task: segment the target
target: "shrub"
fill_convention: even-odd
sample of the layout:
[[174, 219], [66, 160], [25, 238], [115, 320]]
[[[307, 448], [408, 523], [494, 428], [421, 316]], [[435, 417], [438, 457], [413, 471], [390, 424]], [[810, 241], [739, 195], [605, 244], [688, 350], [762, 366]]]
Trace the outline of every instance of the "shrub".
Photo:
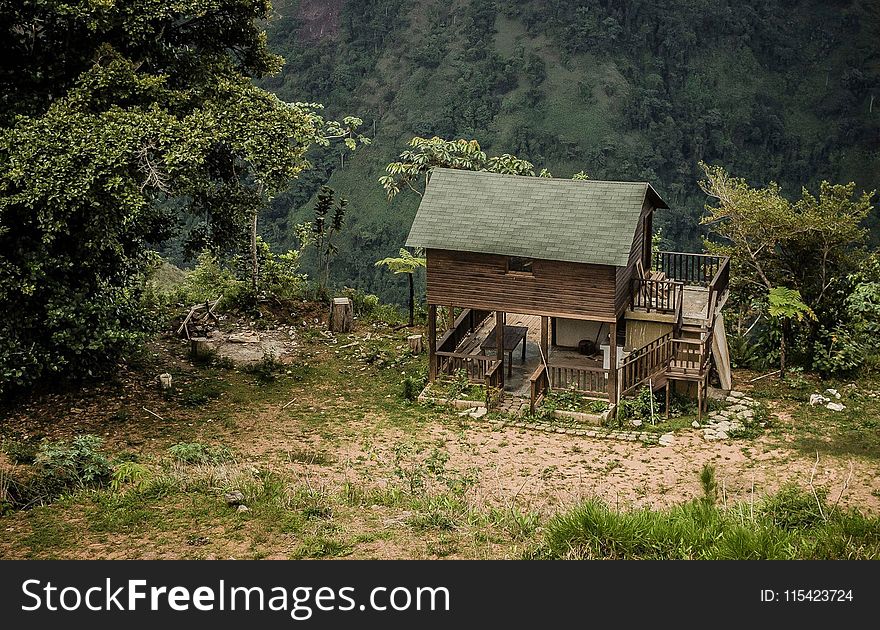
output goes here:
[[234, 459], [232, 453], [226, 446], [211, 446], [196, 442], [182, 442], [171, 446], [168, 450], [169, 455], [177, 462], [184, 464], [217, 464]]
[[418, 397], [425, 383], [425, 377], [408, 375], [403, 378], [401, 382], [401, 395], [405, 400], [412, 401]]
[[275, 355], [268, 352], [267, 351], [259, 362], [247, 366], [243, 369], [254, 376], [260, 385], [265, 385], [275, 381], [278, 374], [286, 370], [286, 365], [279, 361]]
[[22, 440], [12, 439], [4, 442], [3, 448], [10, 460], [15, 464], [32, 464], [36, 457], [38, 450], [38, 443], [30, 440]]

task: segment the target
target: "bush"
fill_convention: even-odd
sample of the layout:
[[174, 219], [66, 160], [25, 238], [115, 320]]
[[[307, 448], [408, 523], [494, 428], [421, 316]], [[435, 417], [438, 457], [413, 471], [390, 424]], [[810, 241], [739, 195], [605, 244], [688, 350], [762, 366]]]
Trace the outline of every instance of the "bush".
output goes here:
[[102, 439], [93, 435], [80, 435], [69, 441], [44, 442], [39, 445], [29, 474], [24, 479], [8, 480], [7, 496], [15, 507], [24, 508], [41, 503], [49, 502], [68, 492], [89, 487], [102, 487], [109, 481], [112, 471], [112, 467], [108, 459], [100, 450]]
[[419, 396], [426, 380], [424, 376], [415, 376], [409, 375], [404, 377], [401, 383], [401, 395], [404, 400], [413, 401]]
[[267, 352], [263, 356], [259, 362], [246, 366], [243, 370], [255, 377], [259, 384], [264, 385], [274, 382], [278, 374], [286, 370], [286, 366], [276, 358], [276, 356]]
[[169, 455], [178, 463], [187, 464], [217, 464], [232, 460], [233, 458], [232, 452], [226, 446], [211, 446], [196, 442], [187, 443], [182, 442], [171, 446], [168, 450]]

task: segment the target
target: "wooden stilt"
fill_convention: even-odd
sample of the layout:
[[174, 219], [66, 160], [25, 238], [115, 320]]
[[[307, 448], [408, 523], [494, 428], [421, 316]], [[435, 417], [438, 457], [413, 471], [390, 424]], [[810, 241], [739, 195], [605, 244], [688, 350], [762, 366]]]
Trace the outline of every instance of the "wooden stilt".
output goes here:
[[496, 311], [496, 345], [497, 359], [501, 361], [500, 374], [501, 385], [503, 389], [504, 381], [504, 346], [503, 342], [504, 338], [504, 312], [500, 311]]
[[670, 390], [671, 386], [671, 380], [667, 380], [665, 393], [666, 397], [665, 412], [666, 418], [669, 419], [670, 417], [671, 392]]
[[549, 318], [545, 316], [541, 316], [541, 337], [540, 344], [542, 355], [542, 360], [549, 363]]
[[437, 306], [431, 303], [428, 307], [428, 329], [427, 333], [428, 337], [429, 361], [429, 381], [432, 382], [436, 379], [437, 373], [436, 350], [436, 334], [437, 312]]
[[607, 380], [608, 388], [609, 403], [616, 405], [618, 401], [617, 396], [617, 345], [616, 341], [617, 329], [617, 324], [615, 322], [610, 324], [609, 342], [610, 344], [610, 356], [608, 376]]

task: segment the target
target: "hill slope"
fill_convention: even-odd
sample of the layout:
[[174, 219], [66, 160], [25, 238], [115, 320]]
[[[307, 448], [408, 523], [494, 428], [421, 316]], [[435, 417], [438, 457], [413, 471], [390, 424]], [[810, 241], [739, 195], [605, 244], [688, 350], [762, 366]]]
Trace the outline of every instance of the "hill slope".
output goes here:
[[267, 239], [280, 246], [291, 244], [290, 226], [309, 217], [308, 202], [324, 180], [352, 201], [349, 222], [334, 269], [335, 280], [403, 300], [403, 284], [373, 268], [372, 261], [395, 252], [402, 243], [419, 199], [405, 194], [389, 205], [375, 180], [413, 135], [476, 138], [489, 153], [512, 152], [564, 178], [583, 169], [594, 178], [651, 180], [673, 209], [662, 219], [669, 247], [694, 248], [700, 239], [693, 227], [705, 201], [696, 184], [698, 160], [717, 162], [757, 184], [776, 179], [792, 197], [823, 179], [840, 182], [853, 180], [866, 189], [880, 188], [880, 103], [873, 102], [880, 89], [880, 7], [866, 0], [751, 0], [747, 2], [679, 0], [657, 4], [646, 0], [440, 1], [371, 0], [347, 1], [287, 0], [276, 3], [277, 18], [269, 24], [269, 44], [288, 60], [283, 72], [265, 84], [283, 99], [326, 102], [330, 114], [352, 113], [363, 117], [374, 144], [342, 160], [337, 148], [314, 156], [315, 168], [272, 208], [264, 220]]

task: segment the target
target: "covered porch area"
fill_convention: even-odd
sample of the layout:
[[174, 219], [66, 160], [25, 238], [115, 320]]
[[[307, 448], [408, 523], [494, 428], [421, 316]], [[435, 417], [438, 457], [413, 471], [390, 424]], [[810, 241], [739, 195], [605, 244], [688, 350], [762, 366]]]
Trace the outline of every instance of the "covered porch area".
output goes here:
[[592, 343], [583, 345], [579, 351], [577, 341], [571, 342], [571, 332], [565, 329], [566, 323], [571, 321], [541, 315], [470, 309], [455, 309], [456, 316], [451, 328], [447, 318], [444, 332], [438, 337], [436, 307], [429, 307], [429, 380], [464, 371], [472, 383], [485, 384], [487, 388], [495, 388], [503, 395], [529, 399], [532, 410], [548, 389], [575, 387], [586, 397], [614, 401], [616, 371], [607, 368], [616, 362], [620, 347], [610, 347], [607, 341], [611, 333], [617, 336], [616, 323], [578, 321], [587, 327]]

